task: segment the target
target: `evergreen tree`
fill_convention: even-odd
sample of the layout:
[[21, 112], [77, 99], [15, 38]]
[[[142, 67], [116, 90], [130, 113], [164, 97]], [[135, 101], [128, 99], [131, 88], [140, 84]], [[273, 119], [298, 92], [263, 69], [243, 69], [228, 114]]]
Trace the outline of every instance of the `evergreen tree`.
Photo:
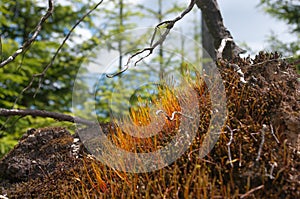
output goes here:
[[[275, 17], [278, 19], [285, 21], [291, 28], [291, 33], [295, 35], [296, 36], [296, 40], [292, 42], [288, 43], [285, 43], [281, 41], [277, 38], [277, 35], [273, 33], [269, 38], [270, 46], [272, 51], [277, 51], [281, 52], [284, 56], [293, 56], [293, 61], [298, 60], [299, 62], [300, 56], [300, 5], [298, 1], [290, 0], [261, 0], [260, 2], [260, 6], [264, 8], [266, 12]], [[298, 69], [300, 72], [300, 64], [298, 64]]]
[[[70, 113], [72, 100], [72, 87], [77, 71], [88, 52], [87, 49], [91, 48], [98, 43], [97, 35], [86, 40], [80, 33], [73, 32], [71, 37], [58, 54], [55, 61], [45, 74], [35, 78], [30, 86], [31, 78], [36, 74], [40, 74], [51, 60], [62, 41], [75, 23], [90, 9], [91, 4], [84, 4], [77, 0], [70, 0], [66, 6], [58, 3], [54, 3], [54, 12], [46, 22], [42, 24], [42, 28], [37, 38], [34, 43], [12, 62], [0, 69], [0, 108], [9, 108], [38, 109], [66, 113]], [[32, 36], [34, 30], [42, 16], [46, 13], [47, 5], [44, 1], [36, 0], [15, 1], [5, 0], [0, 2], [0, 11], [1, 61], [6, 59], [10, 56], [25, 42]], [[26, 130], [26, 128], [44, 126], [49, 125], [49, 121], [53, 122], [54, 120], [28, 117], [19, 120], [19, 117], [10, 117], [8, 120], [4, 117], [0, 117], [0, 156], [7, 151]], [[84, 29], [88, 28], [92, 29], [94, 26], [89, 15], [79, 28]]]
[[[137, 72], [138, 68], [130, 70], [126, 73], [126, 76], [120, 75], [113, 78], [107, 78], [105, 73], [112, 73], [117, 72], [123, 69], [128, 61], [128, 57], [140, 48], [144, 47], [146, 38], [141, 36], [137, 37], [137, 30], [133, 29], [138, 25], [134, 22], [134, 19], [138, 19], [144, 15], [136, 8], [134, 3], [126, 0], [115, 0], [113, 1], [109, 1], [105, 3], [105, 9], [98, 16], [98, 22], [104, 29], [102, 37], [102, 42], [98, 48], [93, 49], [96, 55], [105, 54], [110, 55], [115, 54], [114, 60], [109, 60], [105, 57], [96, 57], [95, 60], [99, 66], [103, 68], [102, 74], [97, 72], [93, 77], [98, 79], [91, 88], [96, 89], [93, 91], [95, 94], [94, 99], [90, 99], [96, 103], [96, 111], [98, 118], [101, 122], [107, 122], [111, 120], [112, 113], [116, 116], [123, 115], [128, 113], [128, 100], [132, 91], [132, 85], [138, 85], [138, 81], [145, 77], [140, 77]], [[108, 66], [110, 64], [110, 70], [104, 71]]]
[[[179, 5], [177, 4], [179, 3], [173, 3], [169, 5], [171, 6], [164, 6], [163, 2], [162, 0], [158, 0], [152, 4], [151, 3], [151, 7], [148, 7], [142, 4], [138, 5], [138, 7], [142, 10], [146, 17], [150, 18], [156, 22], [154, 23], [160, 23], [165, 19], [166, 19], [175, 14], [175, 15], [183, 9], [183, 6]], [[180, 49], [172, 49], [175, 51], [171, 52], [166, 52], [163, 44], [160, 44], [156, 58], [154, 60], [158, 61], [158, 67], [156, 68], [150, 67], [151, 71], [157, 73], [160, 79], [163, 79], [166, 74], [172, 71], [172, 65], [175, 66], [170, 61], [172, 60], [170, 56], [174, 56], [173, 52], [177, 51], [180, 53]], [[154, 35], [158, 38], [160, 37], [160, 33], [164, 31], [165, 30], [157, 30], [157, 35]]]

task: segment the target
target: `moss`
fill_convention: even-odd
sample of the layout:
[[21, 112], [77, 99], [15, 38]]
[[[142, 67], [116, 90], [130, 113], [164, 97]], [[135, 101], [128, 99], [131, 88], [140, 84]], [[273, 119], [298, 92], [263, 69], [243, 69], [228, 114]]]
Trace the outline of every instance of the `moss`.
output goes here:
[[[224, 82], [226, 91], [228, 113], [226, 124], [222, 130], [218, 141], [209, 154], [201, 160], [199, 156], [199, 148], [202, 144], [204, 134], [208, 127], [208, 121], [213, 117], [210, 113], [211, 107], [209, 101], [211, 93], [201, 98], [206, 86], [200, 81], [193, 87], [199, 92], [200, 111], [203, 116], [196, 137], [188, 150], [172, 164], [160, 170], [141, 174], [125, 173], [114, 170], [104, 165], [93, 158], [86, 152], [82, 151], [80, 158], [70, 157], [61, 164], [57, 164], [57, 169], [51, 174], [21, 182], [5, 185], [0, 191], [2, 195], [6, 194], [11, 198], [120, 198], [124, 197], [141, 198], [300, 198], [299, 173], [299, 152], [297, 148], [300, 144], [293, 140], [298, 135], [299, 113], [299, 77], [294, 66], [287, 63], [276, 54], [260, 53], [254, 60], [237, 58], [233, 62], [221, 61], [217, 63]], [[165, 128], [157, 138], [158, 145], [170, 141], [165, 136], [170, 135], [171, 139], [179, 124], [173, 121], [167, 121]], [[109, 128], [116, 143], [125, 148], [132, 148], [133, 138], [125, 137], [122, 131], [116, 133], [115, 128]], [[149, 141], [133, 140], [141, 146], [138, 150], [154, 150], [157, 146]], [[243, 83], [233, 64], [237, 65], [241, 68], [247, 83]], [[58, 143], [64, 145], [70, 143], [65, 139], [60, 141], [54, 139], [50, 142], [54, 147]], [[169, 114], [177, 110], [176, 102], [164, 103], [170, 105]], [[145, 115], [142, 110], [136, 115]], [[145, 118], [140, 118], [146, 122]]]

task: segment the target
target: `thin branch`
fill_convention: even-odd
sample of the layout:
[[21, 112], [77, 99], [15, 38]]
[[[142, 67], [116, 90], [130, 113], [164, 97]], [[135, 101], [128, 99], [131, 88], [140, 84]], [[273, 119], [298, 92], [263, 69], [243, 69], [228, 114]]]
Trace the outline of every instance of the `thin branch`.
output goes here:
[[227, 124], [226, 126], [227, 128], [230, 132], [230, 139], [228, 143], [226, 144], [228, 149], [228, 152], [229, 162], [232, 168], [233, 166], [231, 154], [231, 151], [230, 146], [233, 140], [233, 131]]
[[[12, 118], [8, 117], [2, 125], [1, 123], [0, 130], [0, 131], [4, 129], [8, 129], [14, 127], [18, 121], [24, 117], [25, 116], [18, 116], [20, 117]], [[9, 126], [7, 125], [9, 122]], [[0, 134], [1, 136], [1, 132]]]
[[257, 187], [250, 190], [246, 193], [242, 195], [241, 196], [240, 198], [242, 199], [249, 196], [249, 195], [258, 190], [264, 188], [264, 185], [261, 185]]
[[278, 144], [280, 143], [274, 132], [272, 124], [270, 124], [270, 128], [272, 136], [273, 136]]
[[[183, 17], [191, 11], [195, 4], [196, 0], [191, 0], [189, 5], [179, 16], [172, 20], [170, 20], [164, 21], [155, 26], [155, 30], [152, 37], [151, 36], [150, 47], [142, 49], [129, 57], [125, 66], [122, 70], [114, 74], [106, 74], [106, 77], [111, 78], [112, 78], [121, 74], [128, 70], [130, 64], [132, 59], [139, 55], [144, 54], [142, 53], [148, 52], [148, 53], [140, 58], [136, 61], [134, 62], [134, 66], [136, 66], [139, 62], [143, 60], [152, 54], [154, 50], [157, 46], [162, 45], [165, 40], [170, 32], [170, 30], [174, 27], [175, 23], [182, 19]], [[164, 32], [163, 32], [158, 40], [159, 41], [154, 42], [156, 36], [157, 30], [161, 28], [162, 25], [166, 25]]]
[[3, 195], [0, 195], [0, 199], [9, 199], [9, 198]]
[[0, 62], [2, 62], [2, 57], [3, 59], [2, 54], [2, 50], [3, 52], [2, 47], [2, 35], [0, 32]]
[[259, 148], [258, 153], [256, 160], [257, 161], [259, 161], [261, 154], [263, 146], [265, 139], [265, 134], [266, 126], [267, 125], [263, 124], [263, 127], [261, 131], [261, 138], [262, 136], [261, 141]]
[[254, 135], [256, 135], [260, 133], [258, 132], [254, 133], [250, 133], [251, 136], [256, 142], [257, 140]]
[[99, 5], [102, 4], [103, 0], [102, 0], [99, 2], [90, 10], [78, 20], [65, 37], [63, 41], [58, 48], [55, 53], [50, 62], [46, 65], [41, 73], [32, 75], [31, 81], [29, 83], [27, 87], [23, 89], [15, 101], [14, 103], [14, 107], [15, 105], [19, 99], [19, 97], [23, 95], [23, 93], [27, 91], [32, 85], [36, 77], [37, 78], [38, 76], [39, 80], [39, 83], [35, 93], [33, 97], [35, 97], [41, 86], [42, 80], [48, 70], [53, 64], [55, 60], [61, 49], [62, 49], [66, 42], [68, 40], [72, 33], [79, 24], [89, 15], [95, 10], [96, 10]]
[[240, 153], [239, 160], [239, 167], [243, 166], [242, 165], [242, 147], [240, 143], [239, 146], [239, 155]]
[[[202, 150], [200, 149], [196, 149], [191, 151], [190, 151], [188, 155], [188, 159], [191, 161], [192, 160], [191, 157], [192, 153]], [[217, 165], [217, 164], [211, 161], [201, 158], [201, 161], [215, 165]]]
[[156, 115], [160, 115], [158, 114], [163, 113], [165, 116], [169, 121], [173, 121], [175, 118], [175, 114], [178, 114], [190, 119], [194, 119], [193, 118], [192, 116], [188, 116], [188, 115], [181, 113], [183, 112], [178, 111], [174, 111], [171, 116], [171, 117], [167, 115], [167, 113], [165, 111], [161, 110], [157, 110], [156, 113]]
[[17, 50], [16, 50], [14, 54], [10, 56], [5, 60], [0, 63], [0, 68], [4, 67], [6, 65], [11, 62], [20, 54], [25, 50], [31, 46], [32, 44], [36, 39], [42, 29], [42, 27], [44, 23], [52, 14], [54, 10], [54, 5], [53, 0], [48, 0], [48, 8], [46, 14], [42, 17], [37, 25], [33, 34], [31, 38], [30, 38]]
[[44, 110], [18, 109], [8, 109], [0, 108], [0, 116], [6, 116], [4, 117], [15, 116], [23, 116], [21, 117], [28, 116], [40, 117], [47, 118], [51, 118], [60, 121], [65, 121], [75, 123], [75, 122], [78, 123], [86, 125], [94, 125], [95, 123], [88, 120], [83, 119], [78, 117], [74, 117], [70, 115], [59, 113], [46, 111]]
[[[274, 163], [269, 164], [271, 165], [270, 173], [265, 175], [266, 176], [270, 178], [270, 179], [274, 179], [276, 177], [273, 176], [274, 168], [275, 167], [279, 166], [278, 165], [275, 161]], [[266, 172], [267, 174], [267, 171]]]

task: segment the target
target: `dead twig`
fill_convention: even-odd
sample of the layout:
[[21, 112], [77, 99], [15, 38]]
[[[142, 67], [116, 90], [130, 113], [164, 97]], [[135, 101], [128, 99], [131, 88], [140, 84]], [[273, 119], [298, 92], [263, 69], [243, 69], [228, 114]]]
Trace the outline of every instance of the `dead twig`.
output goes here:
[[164, 111], [162, 110], [157, 110], [156, 113], [156, 115], [160, 115], [158, 114], [163, 113], [165, 116], [169, 121], [173, 121], [175, 117], [175, 114], [178, 114], [190, 119], [193, 119], [193, 117], [187, 115], [182, 113], [183, 112], [178, 111], [174, 111], [171, 116], [171, 117], [167, 115], [168, 114]]
[[265, 139], [265, 134], [266, 126], [267, 125], [263, 124], [263, 127], [261, 131], [261, 138], [262, 136], [261, 141], [259, 148], [258, 153], [256, 160], [257, 161], [259, 161], [261, 154], [263, 146]]
[[9, 198], [3, 195], [0, 195], [0, 199], [9, 199]]
[[[111, 78], [112, 78], [121, 74], [128, 70], [130, 64], [132, 59], [139, 55], [141, 55], [146, 52], [147, 52], [147, 54], [143, 56], [133, 63], [135, 67], [139, 62], [143, 60], [152, 54], [154, 50], [157, 46], [162, 45], [170, 31], [174, 26], [176, 22], [178, 22], [180, 20], [187, 14], [191, 11], [195, 4], [196, 0], [191, 0], [189, 5], [179, 16], [172, 20], [162, 21], [164, 22], [159, 23], [156, 27], [150, 42], [150, 47], [142, 49], [129, 57], [125, 66], [122, 70], [114, 74], [106, 74], [106, 77]], [[156, 36], [157, 30], [161, 28], [164, 25], [166, 25], [164, 32], [163, 32], [158, 40], [154, 44], [154, 41]]]
[[2, 54], [2, 50], [3, 52], [2, 47], [2, 35], [0, 32], [0, 61], [1, 63], [3, 59]]
[[226, 126], [227, 128], [230, 132], [230, 139], [228, 143], [226, 144], [228, 149], [228, 152], [229, 162], [232, 168], [233, 166], [231, 154], [230, 146], [233, 140], [233, 131], [227, 124]]
[[[191, 161], [192, 160], [191, 157], [192, 153], [202, 150], [200, 149], [196, 149], [191, 151], [190, 151], [188, 155], [188, 159]], [[203, 158], [201, 158], [201, 161], [215, 165], [217, 165], [217, 164], [211, 161], [207, 160]]]
[[[271, 167], [270, 172], [271, 173], [267, 174], [264, 175], [270, 178], [270, 179], [274, 179], [276, 177], [273, 176], [274, 168], [278, 166], [278, 165], [275, 161], [274, 163], [270, 163]], [[265, 169], [266, 173], [267, 173], [267, 169]]]
[[254, 133], [250, 133], [251, 136], [256, 142], [257, 140], [254, 135], [256, 135], [260, 133], [258, 132]]
[[239, 144], [239, 155], [240, 153], [239, 160], [239, 167], [243, 166], [242, 165], [242, 146], [243, 145]]
[[250, 190], [246, 193], [242, 195], [241, 196], [240, 198], [242, 199], [249, 196], [249, 195], [258, 190], [263, 188], [264, 186], [265, 185], [261, 185], [259, 186], [254, 188]]
[[42, 27], [44, 23], [52, 14], [54, 10], [54, 4], [53, 0], [48, 0], [48, 8], [46, 13], [40, 20], [37, 25], [31, 38], [30, 38], [17, 50], [16, 50], [14, 54], [10, 56], [5, 60], [0, 63], [0, 68], [2, 68], [9, 63], [13, 61], [16, 57], [22, 53], [28, 48], [29, 48], [36, 39], [42, 29]]
[[270, 124], [270, 128], [272, 136], [273, 136], [278, 144], [280, 143], [274, 132], [272, 124]]
[[65, 114], [53, 112], [46, 111], [44, 110], [18, 109], [8, 109], [0, 108], [0, 116], [6, 116], [4, 117], [15, 116], [23, 116], [21, 117], [28, 116], [33, 116], [56, 119], [56, 120], [61, 121], [65, 121], [74, 123], [78, 123], [86, 125], [95, 125], [95, 122], [91, 122], [91, 121]]

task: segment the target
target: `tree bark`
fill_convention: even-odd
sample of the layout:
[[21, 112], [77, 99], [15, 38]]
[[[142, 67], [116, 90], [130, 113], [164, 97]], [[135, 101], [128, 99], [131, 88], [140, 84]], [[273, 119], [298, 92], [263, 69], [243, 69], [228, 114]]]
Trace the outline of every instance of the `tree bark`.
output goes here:
[[216, 51], [214, 45], [214, 40], [211, 34], [210, 33], [205, 21], [203, 17], [203, 12], [201, 15], [201, 31], [202, 41], [202, 45], [206, 52], [207, 53], [203, 53], [203, 57], [204, 59], [209, 58], [213, 58], [211, 59], [216, 60]]
[[[224, 25], [222, 16], [218, 5], [217, 0], [196, 0], [196, 4], [198, 7], [202, 12], [202, 16], [209, 31], [214, 41], [214, 48], [217, 49], [219, 48], [223, 39], [231, 38], [232, 39], [233, 38], [231, 34], [226, 28]], [[238, 55], [246, 52], [246, 51], [242, 49], [232, 40], [233, 41], [227, 42], [222, 54], [222, 58], [227, 59], [229, 60]], [[213, 53], [210, 49], [206, 49], [212, 58], [216, 58], [216, 52]]]
[[75, 123], [80, 123], [86, 125], [94, 125], [97, 124], [91, 121], [69, 115], [63, 114], [64, 113], [51, 112], [43, 110], [37, 110], [25, 109], [27, 110], [21, 109], [10, 109], [0, 108], [0, 116], [6, 116], [4, 117], [15, 116], [30, 116], [28, 115], [35, 117], [52, 118], [59, 121], [65, 121]]

